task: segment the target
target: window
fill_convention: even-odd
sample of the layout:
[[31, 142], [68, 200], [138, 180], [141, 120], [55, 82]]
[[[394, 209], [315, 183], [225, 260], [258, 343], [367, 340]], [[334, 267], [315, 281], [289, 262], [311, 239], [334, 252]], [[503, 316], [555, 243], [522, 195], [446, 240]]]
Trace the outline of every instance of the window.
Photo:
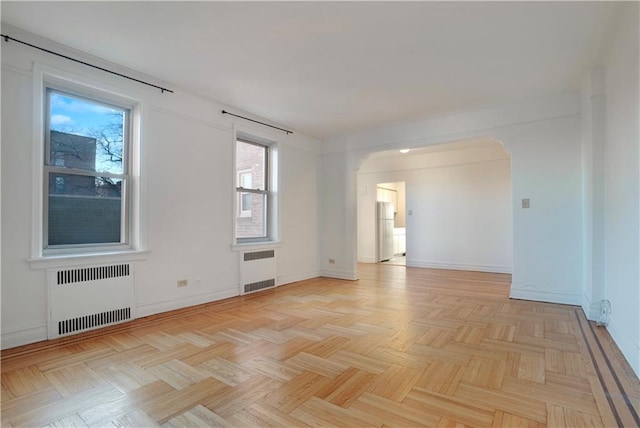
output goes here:
[[[242, 192], [238, 198], [239, 202], [238, 217], [251, 217], [251, 209], [252, 197], [251, 193]], [[245, 189], [252, 189], [252, 170], [244, 170], [242, 171], [238, 171], [238, 179], [239, 187]]]
[[236, 188], [237, 211], [236, 220], [236, 242], [252, 242], [269, 240], [269, 205], [271, 201], [271, 195], [269, 175], [269, 146], [245, 140], [238, 139], [236, 143], [236, 175], [237, 179]]
[[129, 185], [130, 109], [50, 87], [46, 89], [44, 179], [43, 245], [45, 249], [77, 247], [109, 247], [128, 244], [129, 204], [127, 189]]

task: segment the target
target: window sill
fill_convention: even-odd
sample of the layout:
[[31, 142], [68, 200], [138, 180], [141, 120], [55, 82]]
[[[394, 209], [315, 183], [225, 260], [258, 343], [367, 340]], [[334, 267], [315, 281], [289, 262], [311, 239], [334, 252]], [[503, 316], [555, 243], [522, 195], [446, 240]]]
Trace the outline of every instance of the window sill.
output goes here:
[[45, 256], [36, 258], [28, 259], [31, 270], [71, 267], [81, 265], [139, 261], [148, 259], [149, 251], [131, 251], [106, 252], [78, 254], [64, 254]]
[[249, 251], [262, 250], [273, 249], [282, 247], [283, 243], [282, 241], [268, 241], [266, 242], [256, 242], [237, 244], [233, 244], [231, 247], [232, 251], [238, 252]]

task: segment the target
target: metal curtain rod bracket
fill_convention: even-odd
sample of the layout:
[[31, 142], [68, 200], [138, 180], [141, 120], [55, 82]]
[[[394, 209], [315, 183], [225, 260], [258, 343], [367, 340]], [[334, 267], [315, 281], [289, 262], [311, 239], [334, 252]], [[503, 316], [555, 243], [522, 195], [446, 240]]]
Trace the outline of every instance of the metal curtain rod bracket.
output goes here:
[[253, 122], [266, 126], [280, 130], [284, 132], [288, 135], [289, 134], [293, 134], [293, 131], [292, 131], [274, 126], [269, 124], [252, 119], [242, 116], [231, 113], [224, 110], [222, 110], [222, 114], [227, 114], [236, 117], [240, 118]]
[[4, 38], [5, 42], [14, 41], [22, 44], [65, 59], [78, 63], [124, 78], [149, 86], [160, 89], [161, 93], [167, 92], [174, 93], [172, 90], [156, 85], [116, 72], [79, 60], [32, 44], [16, 39], [4, 34], [0, 34], [0, 36]]

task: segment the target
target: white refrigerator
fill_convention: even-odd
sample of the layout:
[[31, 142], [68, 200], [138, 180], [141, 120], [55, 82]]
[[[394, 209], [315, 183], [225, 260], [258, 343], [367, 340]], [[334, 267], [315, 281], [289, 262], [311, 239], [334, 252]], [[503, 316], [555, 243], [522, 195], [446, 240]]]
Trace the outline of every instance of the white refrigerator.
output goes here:
[[394, 218], [395, 208], [393, 204], [388, 202], [377, 202], [377, 221], [378, 255], [378, 262], [389, 260], [394, 256], [394, 235]]

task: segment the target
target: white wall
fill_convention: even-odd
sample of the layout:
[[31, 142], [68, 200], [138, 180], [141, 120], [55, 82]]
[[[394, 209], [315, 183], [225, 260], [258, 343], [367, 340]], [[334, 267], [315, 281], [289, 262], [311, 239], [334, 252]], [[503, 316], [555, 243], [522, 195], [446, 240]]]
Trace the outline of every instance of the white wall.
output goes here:
[[407, 266], [428, 267], [511, 273], [512, 267], [512, 230], [510, 158], [499, 142], [476, 141], [477, 146], [452, 150], [450, 145], [443, 146], [441, 152], [431, 152], [396, 156], [391, 158], [369, 158], [363, 162], [358, 172], [358, 260], [364, 262], [375, 262], [375, 201], [367, 190], [381, 181], [406, 180], [407, 198], [407, 209], [413, 213], [407, 216]]
[[[136, 303], [139, 316], [206, 302], [239, 294], [239, 255], [233, 251], [233, 182], [232, 163], [234, 127], [278, 140], [279, 172], [280, 235], [283, 241], [278, 248], [278, 283], [285, 283], [318, 276], [318, 199], [320, 159], [318, 142], [296, 132], [290, 136], [220, 114], [223, 106], [175, 89], [175, 94], [165, 93], [58, 58], [15, 43], [5, 43], [2, 51], [2, 348], [46, 339], [46, 293], [45, 270], [30, 265], [32, 223], [31, 216], [33, 198], [32, 187], [41, 185], [33, 181], [33, 62], [72, 74], [106, 89], [126, 93], [142, 102], [141, 177], [142, 249], [148, 252], [136, 263]], [[12, 34], [59, 51], [65, 51], [65, 47], [13, 29]], [[68, 54], [104, 66], [100, 59], [83, 57], [81, 53], [67, 50]], [[177, 279], [189, 279], [189, 287], [177, 288]], [[107, 68], [132, 73], [107, 63]]]
[[639, 4], [634, 2], [629, 4], [625, 16], [609, 49], [605, 67], [606, 129], [605, 148], [605, 194], [604, 203], [605, 221], [605, 296], [611, 303], [612, 310], [609, 328], [610, 333], [636, 372], [640, 375], [640, 176], [639, 142], [640, 138], [639, 32]]
[[[325, 142], [323, 160], [323, 175], [331, 178], [324, 181], [323, 196], [324, 212], [323, 223], [322, 272], [329, 277], [333, 269], [327, 263], [327, 258], [333, 258], [344, 277], [357, 277], [356, 236], [351, 232], [357, 228], [356, 203], [357, 199], [356, 172], [363, 159], [370, 153], [385, 150], [420, 147], [469, 138], [493, 138], [502, 142], [512, 158], [513, 268], [511, 297], [565, 303], [580, 304], [582, 300], [582, 216], [580, 113], [580, 98], [577, 93], [553, 98], [534, 100], [522, 103], [442, 116], [422, 121], [354, 134]], [[522, 209], [520, 205], [523, 198], [531, 199], [531, 209]], [[330, 210], [325, 207], [344, 204], [345, 210]], [[390, 177], [384, 181], [396, 181], [400, 177]]]

